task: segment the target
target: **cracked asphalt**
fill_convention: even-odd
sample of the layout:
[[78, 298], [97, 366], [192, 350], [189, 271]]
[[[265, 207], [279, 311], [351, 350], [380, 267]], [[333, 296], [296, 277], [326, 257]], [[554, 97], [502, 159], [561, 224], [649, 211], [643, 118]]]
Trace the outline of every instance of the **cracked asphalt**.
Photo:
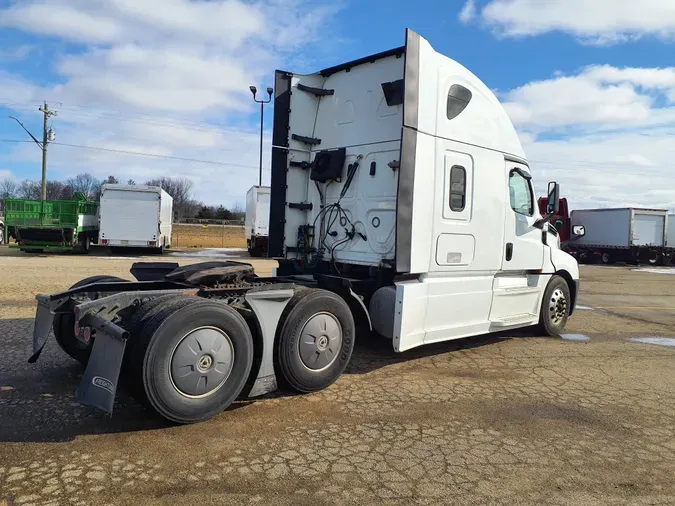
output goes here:
[[[312, 395], [292, 395], [284, 391], [253, 402], [240, 402], [213, 420], [192, 426], [170, 426], [120, 391], [112, 418], [76, 404], [73, 396], [83, 370], [50, 340], [38, 364], [29, 365], [35, 293], [56, 292], [89, 275], [107, 273], [129, 277], [130, 257], [32, 256], [12, 254], [0, 251], [0, 410], [0, 505], [158, 505], [162, 504], [387, 505], [485, 504], [496, 505], [662, 505], [675, 504], [675, 348], [632, 342], [635, 337], [675, 337], [675, 277], [622, 268], [582, 267], [582, 308], [571, 318], [566, 331], [591, 338], [584, 342], [512, 332], [428, 346], [396, 355], [388, 342], [362, 333], [347, 373], [329, 389]], [[272, 262], [252, 261], [261, 274], [270, 274]]]

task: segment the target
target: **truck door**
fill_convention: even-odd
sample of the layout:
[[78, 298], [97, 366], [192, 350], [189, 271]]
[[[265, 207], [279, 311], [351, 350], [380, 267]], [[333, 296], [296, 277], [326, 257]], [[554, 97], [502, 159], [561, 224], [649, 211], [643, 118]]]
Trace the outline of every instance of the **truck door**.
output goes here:
[[533, 225], [539, 216], [536, 206], [530, 173], [526, 165], [506, 161], [506, 184], [504, 190], [506, 210], [505, 214], [501, 269], [495, 276], [493, 282], [493, 294], [490, 314], [493, 330], [536, 322], [538, 318], [540, 300], [546, 278], [539, 275], [538, 271], [543, 268], [545, 247], [542, 240], [542, 231]]
[[506, 161], [507, 181], [506, 209], [504, 227], [504, 238], [502, 265], [502, 271], [536, 271], [542, 269], [544, 261], [544, 245], [542, 241], [542, 231], [533, 225], [538, 218], [529, 168], [521, 164]]

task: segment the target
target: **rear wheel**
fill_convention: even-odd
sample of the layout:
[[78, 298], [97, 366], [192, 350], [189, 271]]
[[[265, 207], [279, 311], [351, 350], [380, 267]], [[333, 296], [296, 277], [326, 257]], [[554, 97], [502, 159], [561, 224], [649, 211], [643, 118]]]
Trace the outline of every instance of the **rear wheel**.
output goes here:
[[612, 258], [609, 252], [603, 252], [600, 257], [602, 264], [608, 265], [612, 263]]
[[658, 266], [663, 264], [663, 257], [661, 253], [657, 251], [650, 251], [647, 258], [649, 264], [653, 266]]
[[346, 302], [334, 293], [324, 290], [300, 289], [288, 304], [281, 318], [281, 327], [277, 340], [277, 361], [284, 379], [291, 387], [300, 392], [315, 392], [326, 388], [339, 378], [348, 364], [354, 348], [355, 326], [352, 314]]
[[569, 287], [564, 279], [559, 276], [553, 276], [549, 282], [544, 294], [540, 312], [539, 331], [548, 336], [554, 336], [559, 334], [564, 328], [570, 313], [571, 303], [571, 296]]
[[[53, 329], [55, 338], [60, 347], [70, 356], [82, 364], [86, 365], [90, 356], [93, 344], [93, 339], [86, 343], [78, 339], [74, 333], [75, 317], [72, 313], [54, 315]], [[100, 275], [86, 278], [76, 283], [69, 288], [72, 289], [94, 283], [105, 282], [128, 282], [120, 277]], [[98, 294], [93, 292], [87, 295], [92, 299], [98, 298]]]
[[148, 402], [163, 417], [178, 423], [192, 423], [207, 420], [224, 410], [236, 399], [243, 389], [250, 373], [253, 359], [253, 340], [250, 330], [243, 317], [233, 309], [223, 303], [196, 298], [188, 304], [183, 297], [162, 304], [157, 314], [147, 319], [139, 337], [139, 348], [136, 353], [142, 353], [143, 357], [141, 372], [143, 388]]
[[91, 241], [88, 233], [84, 233], [79, 236], [78, 241], [79, 239], [79, 248], [80, 252], [84, 254], [88, 254], [89, 253]]
[[172, 294], [168, 294], [150, 300], [141, 304], [131, 317], [127, 326], [130, 333], [130, 338], [127, 342], [126, 359], [123, 366], [125, 382], [131, 393], [139, 400], [143, 401], [147, 400], [143, 387], [143, 378], [142, 373], [144, 356], [148, 343], [141, 342], [141, 334], [145, 325], [160, 312], [170, 305], [175, 309], [184, 307], [200, 300], [199, 298]]

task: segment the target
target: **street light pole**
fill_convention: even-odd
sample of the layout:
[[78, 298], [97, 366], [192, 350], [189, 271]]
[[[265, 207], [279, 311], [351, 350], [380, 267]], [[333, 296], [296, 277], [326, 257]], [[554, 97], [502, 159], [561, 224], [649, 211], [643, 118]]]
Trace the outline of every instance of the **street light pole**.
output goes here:
[[260, 128], [260, 141], [259, 182], [259, 186], [262, 186], [263, 153], [263, 139], [264, 117], [264, 105], [271, 102], [271, 97], [273, 93], [273, 89], [270, 87], [267, 88], [268, 98], [267, 100], [259, 100], [256, 98], [257, 90], [256, 86], [250, 86], [249, 88], [253, 96], [254, 101], [260, 104], [261, 111]]

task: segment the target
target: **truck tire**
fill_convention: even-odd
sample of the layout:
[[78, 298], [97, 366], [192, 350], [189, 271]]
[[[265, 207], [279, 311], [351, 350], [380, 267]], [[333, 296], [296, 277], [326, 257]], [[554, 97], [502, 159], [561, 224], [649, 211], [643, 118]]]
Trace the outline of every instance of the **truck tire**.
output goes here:
[[144, 356], [148, 343], [141, 344], [141, 335], [144, 325], [171, 304], [175, 310], [195, 302], [199, 298], [186, 296], [179, 294], [166, 294], [150, 300], [141, 304], [131, 317], [126, 327], [130, 334], [125, 353], [125, 360], [123, 364], [123, 377], [125, 385], [133, 396], [141, 401], [147, 401], [143, 387], [143, 381], [142, 372]]
[[650, 265], [654, 266], [658, 266], [663, 265], [663, 257], [661, 253], [657, 251], [651, 251], [647, 253], [647, 261]]
[[[72, 358], [86, 366], [92, 349], [93, 341], [85, 343], [76, 338], [74, 331], [75, 317], [72, 313], [54, 315], [53, 329], [55, 338], [60, 347]], [[103, 282], [127, 282], [128, 280], [113, 276], [101, 275], [86, 278], [76, 283], [69, 288], [72, 289], [92, 283]]]
[[613, 260], [612, 255], [608, 252], [602, 252], [600, 256], [601, 263], [605, 265], [609, 265], [614, 263]]
[[232, 308], [220, 302], [196, 298], [188, 303], [183, 297], [161, 304], [162, 309], [145, 323], [139, 337], [137, 353], [143, 353], [142, 383], [146, 398], [153, 409], [166, 419], [183, 424], [204, 421], [223, 411], [239, 396], [247, 381], [253, 362], [253, 339], [250, 330], [243, 317]]
[[83, 254], [88, 254], [90, 249], [91, 240], [88, 233], [84, 233], [78, 237], [79, 243], [79, 251]]
[[542, 300], [538, 330], [545, 335], [550, 336], [556, 336], [563, 330], [565, 326], [570, 313], [571, 303], [571, 293], [566, 281], [560, 276], [554, 275], [551, 279], [544, 293]]
[[298, 290], [286, 307], [281, 317], [276, 346], [277, 363], [283, 378], [288, 385], [299, 392], [315, 392], [326, 388], [339, 378], [348, 364], [354, 348], [355, 336], [355, 323], [348, 305], [341, 297], [329, 291], [307, 288]]

